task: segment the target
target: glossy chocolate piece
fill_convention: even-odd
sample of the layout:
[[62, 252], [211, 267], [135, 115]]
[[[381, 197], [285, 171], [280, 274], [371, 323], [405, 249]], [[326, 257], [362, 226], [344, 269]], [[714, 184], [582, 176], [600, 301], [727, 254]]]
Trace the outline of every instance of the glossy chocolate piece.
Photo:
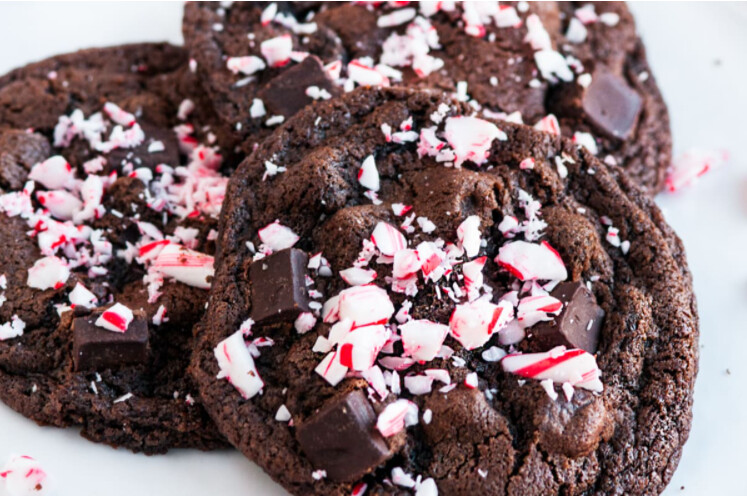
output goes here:
[[583, 284], [579, 282], [565, 282], [557, 285], [550, 295], [563, 302], [563, 308], [558, 316], [551, 320], [540, 322], [531, 328], [531, 348], [537, 351], [547, 351], [556, 346], [563, 345], [569, 348], [580, 348], [592, 354], [597, 351], [599, 336], [604, 317], [604, 312], [597, 304], [593, 293]]
[[133, 365], [145, 363], [148, 358], [148, 344], [149, 334], [147, 321], [144, 314], [135, 311], [135, 317], [124, 333], [109, 331], [94, 324], [102, 312], [98, 311], [84, 316], [74, 318], [72, 326], [73, 340], [73, 355], [74, 367], [76, 371], [93, 371], [118, 368], [125, 365]]
[[633, 135], [642, 106], [642, 97], [630, 87], [623, 78], [601, 68], [593, 72], [592, 81], [583, 93], [581, 103], [585, 118], [600, 133], [612, 138], [624, 140], [628, 139]]
[[293, 322], [300, 313], [309, 311], [309, 299], [306, 281], [308, 258], [306, 254], [301, 250], [291, 248], [277, 252], [251, 264], [249, 277], [251, 282], [252, 319], [258, 323], [270, 323], [283, 321]]
[[269, 116], [276, 115], [282, 115], [287, 118], [297, 113], [300, 109], [313, 102], [313, 99], [306, 94], [307, 88], [314, 86], [325, 90], [334, 96], [340, 94], [340, 89], [327, 75], [320, 59], [315, 56], [308, 56], [302, 62], [284, 70], [277, 76], [270, 81], [259, 91], [257, 97], [263, 101]]
[[331, 400], [317, 412], [297, 426], [296, 435], [301, 448], [315, 467], [325, 470], [329, 479], [338, 482], [352, 482], [371, 471], [391, 456], [387, 443], [375, 427], [377, 416], [363, 390], [354, 390]]

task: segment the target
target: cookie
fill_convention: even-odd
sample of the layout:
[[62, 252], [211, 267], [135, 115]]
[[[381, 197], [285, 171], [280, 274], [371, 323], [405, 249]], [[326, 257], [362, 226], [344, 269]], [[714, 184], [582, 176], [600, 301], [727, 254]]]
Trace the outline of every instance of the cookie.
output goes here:
[[467, 102], [488, 117], [526, 123], [573, 139], [609, 164], [619, 164], [653, 195], [663, 187], [666, 170], [671, 159], [671, 138], [667, 109], [651, 72], [631, 14], [623, 3], [509, 3], [485, 2], [478, 4], [452, 2], [409, 4], [326, 2], [243, 2], [230, 5], [198, 2], [186, 4], [183, 26], [185, 40], [207, 94], [211, 97], [218, 115], [246, 138], [245, 150], [250, 151], [261, 138], [305, 105], [360, 86], [404, 86], [442, 89]]
[[80, 426], [85, 438], [138, 452], [161, 453], [175, 447], [213, 449], [227, 445], [198, 401], [195, 387], [186, 373], [193, 342], [192, 329], [204, 312], [211, 276], [218, 216], [227, 179], [220, 171], [232, 167], [234, 136], [222, 129], [210, 106], [203, 103], [185, 50], [165, 44], [144, 44], [87, 50], [59, 56], [11, 72], [0, 79], [0, 241], [7, 255], [0, 267], [0, 400], [41, 425]]
[[240, 165], [229, 182], [220, 225], [216, 269], [208, 309], [198, 330], [191, 371], [206, 409], [229, 441], [293, 494], [345, 495], [354, 494], [649, 494], [662, 492], [673, 473], [689, 431], [697, 360], [698, 320], [688, 267], [680, 244], [651, 200], [623, 171], [608, 167], [570, 140], [512, 123], [482, 119], [472, 108], [436, 92], [401, 89], [358, 89], [340, 98], [306, 107], [276, 130]]

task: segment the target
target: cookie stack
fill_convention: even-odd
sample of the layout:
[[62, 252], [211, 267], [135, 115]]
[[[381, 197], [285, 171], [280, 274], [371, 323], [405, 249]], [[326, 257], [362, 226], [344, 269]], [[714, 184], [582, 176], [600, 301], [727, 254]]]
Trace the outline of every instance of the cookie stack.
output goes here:
[[697, 312], [683, 247], [650, 197], [663, 187], [671, 150], [667, 111], [624, 3], [389, 2], [248, 2], [244, 3], [187, 3], [184, 16], [185, 49], [157, 43], [87, 50], [32, 64], [0, 77], [0, 235], [7, 249], [0, 268], [0, 400], [41, 425], [79, 426], [87, 439], [153, 455], [178, 447], [208, 450], [233, 445], [294, 495], [659, 494], [674, 472], [689, 431], [697, 360]]

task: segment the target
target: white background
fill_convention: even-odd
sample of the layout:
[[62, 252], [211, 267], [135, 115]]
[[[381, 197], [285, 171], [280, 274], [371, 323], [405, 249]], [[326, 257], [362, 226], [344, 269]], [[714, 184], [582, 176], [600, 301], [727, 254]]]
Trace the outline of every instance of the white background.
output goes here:
[[[696, 186], [675, 195], [661, 195], [658, 203], [686, 243], [701, 314], [701, 363], [697, 385], [693, 429], [680, 465], [665, 495], [701, 495], [742, 496], [747, 494], [744, 447], [747, 442], [747, 365], [744, 354], [747, 349], [747, 157], [744, 145], [747, 140], [747, 5], [703, 3], [632, 4], [654, 73], [669, 105], [676, 153], [695, 147], [726, 149], [731, 153], [730, 164], [704, 177]], [[215, 494], [226, 496], [250, 494], [277, 495], [286, 494], [254, 465], [233, 452], [211, 453], [176, 451], [166, 456], [148, 457], [89, 443], [78, 436], [77, 431], [40, 428], [0, 404], [0, 466], [11, 453], [35, 455], [56, 479], [59, 495], [92, 496], [116, 496], [177, 494], [184, 496]], [[80, 48], [138, 41], [168, 41], [181, 44], [181, 3], [66, 3], [0, 3], [0, 73], [31, 61]]]

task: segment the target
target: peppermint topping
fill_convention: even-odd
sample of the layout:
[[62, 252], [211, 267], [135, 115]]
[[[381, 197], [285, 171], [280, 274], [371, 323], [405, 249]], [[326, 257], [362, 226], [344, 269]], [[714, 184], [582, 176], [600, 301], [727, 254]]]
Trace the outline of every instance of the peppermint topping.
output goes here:
[[270, 67], [281, 67], [287, 64], [290, 60], [291, 53], [293, 48], [293, 40], [289, 34], [285, 34], [262, 42], [260, 48], [262, 54]]
[[538, 243], [531, 243], [524, 241], [514, 241], [505, 244], [499, 249], [499, 253], [495, 260], [500, 266], [523, 281], [532, 280], [549, 280], [562, 281], [567, 278], [567, 272], [564, 264], [558, 252], [545, 241]]
[[27, 285], [32, 288], [43, 290], [50, 289], [59, 289], [66, 283], [70, 275], [69, 265], [62, 259], [55, 256], [47, 256], [36, 261], [28, 271]]
[[449, 328], [451, 335], [465, 347], [469, 350], [481, 347], [490, 340], [494, 333], [505, 327], [514, 316], [513, 307], [510, 303], [504, 301], [494, 304], [484, 300], [478, 300], [470, 303], [457, 305], [450, 319]]
[[30, 456], [23, 456], [13, 455], [4, 466], [0, 470], [0, 488], [4, 488], [3, 494], [8, 494], [8, 496], [43, 496], [51, 494], [53, 489], [53, 484], [48, 475], [39, 462]]
[[582, 349], [574, 349], [568, 350], [562, 345], [547, 352], [541, 353], [513, 354], [508, 355], [501, 360], [501, 365], [505, 371], [527, 378], [538, 380], [550, 380], [555, 384], [561, 385], [566, 383], [595, 392], [603, 392], [603, 386], [600, 379], [601, 372], [598, 368], [595, 357]]
[[117, 303], [103, 312], [98, 318], [95, 323], [95, 325], [110, 331], [123, 333], [127, 331], [127, 329], [134, 318], [133, 311], [121, 303]]
[[268, 225], [258, 231], [258, 236], [266, 248], [272, 251], [278, 251], [293, 247], [297, 243], [300, 238], [289, 228], [280, 224], [278, 220]]
[[460, 116], [447, 118], [445, 126], [444, 136], [455, 154], [455, 166], [459, 167], [466, 161], [470, 161], [480, 165], [486, 162], [494, 139], [505, 140], [505, 134], [494, 124], [488, 121], [474, 117]]
[[217, 379], [225, 378], [236, 388], [244, 399], [250, 399], [260, 392], [264, 384], [256, 368], [254, 361], [244, 340], [243, 332], [239, 330], [219, 343], [213, 350], [220, 369]]
[[209, 289], [211, 285], [211, 279], [214, 273], [213, 257], [192, 250], [175, 243], [169, 243], [162, 247], [152, 264], [151, 269], [185, 284], [198, 288]]
[[17, 315], [13, 315], [10, 322], [0, 324], [0, 341], [2, 341], [18, 337], [22, 335], [25, 329], [26, 325], [24, 321], [20, 319]]

